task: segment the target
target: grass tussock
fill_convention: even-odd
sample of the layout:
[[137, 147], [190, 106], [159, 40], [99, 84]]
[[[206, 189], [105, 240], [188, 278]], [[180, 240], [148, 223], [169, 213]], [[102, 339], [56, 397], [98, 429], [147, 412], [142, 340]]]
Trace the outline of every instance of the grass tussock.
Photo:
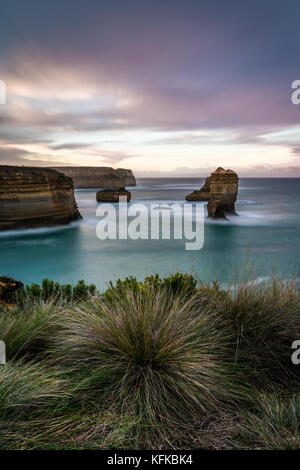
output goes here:
[[186, 301], [180, 296], [172, 297], [164, 290], [158, 292], [149, 289], [135, 293], [129, 289], [122, 300], [118, 297], [107, 304], [98, 299], [91, 305], [77, 306], [66, 311], [53, 348], [56, 361], [72, 373], [84, 376], [81, 395], [93, 400], [101, 407], [109, 402], [120, 404], [119, 412], [134, 416], [134, 429], [137, 434], [148, 431], [149, 437], [156, 432], [163, 433], [169, 428], [191, 426], [195, 416], [202, 417], [217, 413], [224, 406], [234, 406], [243, 396], [243, 390], [238, 384], [228, 360], [230, 331], [226, 331], [223, 317], [199, 310], [193, 299]]
[[56, 333], [59, 327], [58, 320], [63, 314], [64, 308], [57, 303], [57, 299], [53, 298], [45, 302], [42, 298], [27, 298], [22, 306], [17, 306], [14, 310], [8, 309], [3, 309], [0, 313], [0, 340], [5, 341], [6, 345], [8, 359], [18, 359], [22, 357], [27, 356], [35, 360], [40, 360], [42, 355], [45, 354], [50, 344], [52, 336]]
[[55, 400], [61, 400], [66, 397], [63, 388], [63, 381], [57, 373], [48, 370], [45, 364], [41, 364], [27, 363], [23, 361], [8, 361], [8, 363], [0, 368], [0, 420], [5, 420], [10, 417], [15, 418], [22, 418], [36, 412], [40, 413], [40, 410], [55, 406]]
[[300, 393], [287, 396], [281, 394], [267, 393], [263, 393], [258, 396], [255, 409], [250, 411], [244, 411], [239, 425], [240, 429], [240, 445], [244, 446], [247, 448], [277, 450], [300, 450]]
[[273, 387], [286, 388], [293, 390], [299, 390], [300, 382], [300, 369], [294, 366], [291, 360], [291, 346], [293, 341], [300, 337], [300, 295], [294, 279], [287, 282], [274, 278], [263, 284], [259, 284], [255, 281], [239, 285], [232, 289], [223, 299], [221, 303], [221, 310], [225, 312], [231, 323], [234, 334], [235, 361], [244, 367], [249, 381], [264, 389], [268, 386], [271, 391]]
[[274, 279], [265, 284], [245, 283], [224, 289], [216, 283], [210, 286], [203, 284], [197, 286], [191, 276], [177, 274], [163, 280], [154, 275], [141, 283], [132, 278], [112, 284], [104, 294], [97, 293], [80, 299], [50, 298], [28, 294], [14, 311], [2, 310], [0, 314], [0, 338], [6, 342], [9, 362], [0, 368], [0, 448], [44, 449], [201, 448], [216, 449], [239, 448], [299, 448], [300, 386], [298, 367], [291, 363], [291, 343], [300, 337], [299, 291], [294, 281], [286, 282]]

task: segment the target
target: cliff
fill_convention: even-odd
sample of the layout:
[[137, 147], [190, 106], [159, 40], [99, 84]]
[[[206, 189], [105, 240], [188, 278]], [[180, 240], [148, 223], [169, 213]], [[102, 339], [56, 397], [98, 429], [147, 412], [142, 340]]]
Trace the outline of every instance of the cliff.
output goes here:
[[73, 167], [54, 167], [53, 169], [61, 172], [67, 176], [73, 179], [75, 188], [121, 188], [127, 186], [136, 186], [136, 181], [131, 169], [121, 169], [123, 168], [114, 169], [110, 167]]
[[238, 175], [232, 170], [225, 170], [219, 166], [205, 181], [205, 183], [200, 190], [195, 191], [185, 198], [189, 201], [208, 201], [208, 216], [212, 218], [226, 218], [226, 214], [237, 215], [235, 209], [235, 204], [238, 193]]
[[0, 230], [16, 229], [47, 226], [62, 225], [67, 224], [82, 217], [78, 211], [74, 195], [74, 189], [72, 180], [59, 172], [50, 169], [30, 167], [6, 166], [0, 166]]

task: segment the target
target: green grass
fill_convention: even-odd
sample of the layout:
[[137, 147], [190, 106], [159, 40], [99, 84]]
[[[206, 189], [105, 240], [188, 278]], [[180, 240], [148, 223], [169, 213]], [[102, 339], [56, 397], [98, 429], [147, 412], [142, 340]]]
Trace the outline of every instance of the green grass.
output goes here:
[[241, 431], [240, 438], [241, 444], [248, 448], [261, 449], [278, 450], [282, 449], [287, 450], [300, 450], [300, 393], [289, 396], [271, 393], [263, 393], [258, 396], [254, 410], [243, 412], [239, 427]]
[[169, 278], [150, 277], [141, 282], [131, 278], [112, 284], [104, 294], [95, 292], [67, 299], [61, 295], [44, 296], [50, 282], [44, 283], [44, 294], [37, 295], [37, 288], [29, 289], [15, 310], [0, 310], [0, 338], [6, 342], [9, 363], [0, 367], [0, 449], [139, 449], [206, 448], [210, 449], [249, 448], [299, 448], [300, 386], [298, 367], [291, 363], [291, 343], [300, 337], [299, 291], [293, 280], [287, 283], [274, 278], [267, 284], [243, 283], [224, 290], [218, 285], [196, 284], [192, 276], [177, 273]]
[[119, 403], [119, 413], [134, 416], [133, 437], [137, 440], [145, 439], [144, 445], [151, 445], [153, 435], [159, 434], [161, 438], [169, 429], [173, 434], [177, 428], [191, 427], [195, 416], [206, 417], [218, 412], [223, 406], [234, 407], [246, 392], [239, 386], [229, 360], [230, 331], [226, 327], [222, 316], [213, 314], [204, 310], [200, 311], [193, 297], [188, 301], [180, 295], [174, 296], [167, 290], [150, 289], [134, 292], [130, 288], [122, 298], [118, 297], [108, 304], [98, 299], [89, 305], [82, 305], [65, 311], [53, 348], [55, 360], [72, 375], [84, 376], [80, 397], [86, 397], [102, 407], [110, 403]]
[[41, 356], [45, 354], [51, 341], [51, 337], [57, 332], [59, 317], [63, 315], [64, 308], [62, 305], [58, 305], [56, 299], [51, 299], [45, 302], [42, 298], [25, 298], [23, 306], [18, 306], [15, 310], [3, 309], [0, 313], [0, 340], [5, 341], [6, 345], [8, 359], [17, 359], [25, 356], [34, 360], [40, 360]]
[[300, 369], [292, 364], [291, 357], [291, 346], [293, 341], [300, 337], [300, 294], [293, 279], [288, 282], [273, 278], [269, 282], [259, 285], [254, 281], [236, 286], [227, 297], [223, 297], [220, 305], [221, 311], [225, 313], [231, 323], [235, 339], [235, 360], [244, 367], [248, 380], [260, 388], [272, 390], [273, 387], [298, 391], [300, 386]]

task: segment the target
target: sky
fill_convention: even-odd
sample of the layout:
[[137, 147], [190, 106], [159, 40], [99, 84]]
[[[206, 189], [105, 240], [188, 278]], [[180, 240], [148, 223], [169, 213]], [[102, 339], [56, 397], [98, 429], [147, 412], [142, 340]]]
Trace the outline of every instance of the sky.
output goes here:
[[0, 104], [0, 164], [47, 166], [68, 165], [108, 166], [132, 169], [139, 177], [203, 177], [219, 166], [236, 170], [242, 177], [300, 177], [300, 105], [291, 103], [292, 82], [300, 79], [300, 1], [296, 0], [63, 0], [11, 0], [0, 4], [0, 79], [6, 85], [6, 104]]

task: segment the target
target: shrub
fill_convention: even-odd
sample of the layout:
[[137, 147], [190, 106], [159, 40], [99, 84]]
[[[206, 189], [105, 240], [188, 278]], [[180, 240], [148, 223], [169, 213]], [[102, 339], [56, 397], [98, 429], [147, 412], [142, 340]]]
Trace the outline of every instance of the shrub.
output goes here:
[[197, 283], [196, 279], [190, 274], [185, 273], [183, 274], [178, 272], [173, 274], [166, 278], [160, 279], [158, 275], [153, 276], [149, 276], [145, 278], [144, 285], [154, 286], [157, 289], [164, 289], [174, 295], [179, 295], [187, 297], [191, 297], [195, 292]]
[[111, 281], [109, 287], [102, 296], [103, 300], [107, 302], [113, 301], [114, 297], [122, 297], [127, 295], [128, 290], [135, 295], [137, 295], [142, 291], [150, 289], [153, 292], [157, 292], [164, 290], [166, 295], [170, 294], [172, 296], [176, 295], [183, 296], [187, 298], [191, 297], [195, 293], [197, 282], [195, 278], [191, 275], [186, 273], [184, 274], [178, 272], [167, 277], [161, 278], [158, 274], [145, 277], [144, 282], [138, 281], [134, 276], [126, 277], [124, 280], [118, 279], [114, 285]]
[[129, 291], [135, 295], [139, 295], [139, 292], [143, 290], [143, 283], [138, 281], [135, 277], [129, 276], [123, 280], [119, 279], [113, 284], [112, 280], [109, 283], [109, 287], [102, 296], [102, 300], [108, 303], [114, 302], [115, 298], [122, 298], [126, 296]]
[[30, 300], [41, 299], [45, 302], [50, 301], [54, 301], [60, 304], [66, 304], [73, 301], [78, 302], [85, 300], [91, 295], [96, 295], [97, 292], [95, 284], [87, 284], [81, 279], [74, 287], [70, 284], [61, 284], [52, 280], [44, 279], [42, 282], [42, 288], [37, 284], [26, 285], [22, 292], [18, 294], [16, 300], [19, 306], [22, 307]]
[[80, 280], [77, 284], [73, 289], [73, 300], [75, 301], [79, 301], [86, 300], [89, 296], [90, 295], [95, 295], [96, 290], [96, 286], [94, 284], [88, 285], [85, 284], [84, 280]]

